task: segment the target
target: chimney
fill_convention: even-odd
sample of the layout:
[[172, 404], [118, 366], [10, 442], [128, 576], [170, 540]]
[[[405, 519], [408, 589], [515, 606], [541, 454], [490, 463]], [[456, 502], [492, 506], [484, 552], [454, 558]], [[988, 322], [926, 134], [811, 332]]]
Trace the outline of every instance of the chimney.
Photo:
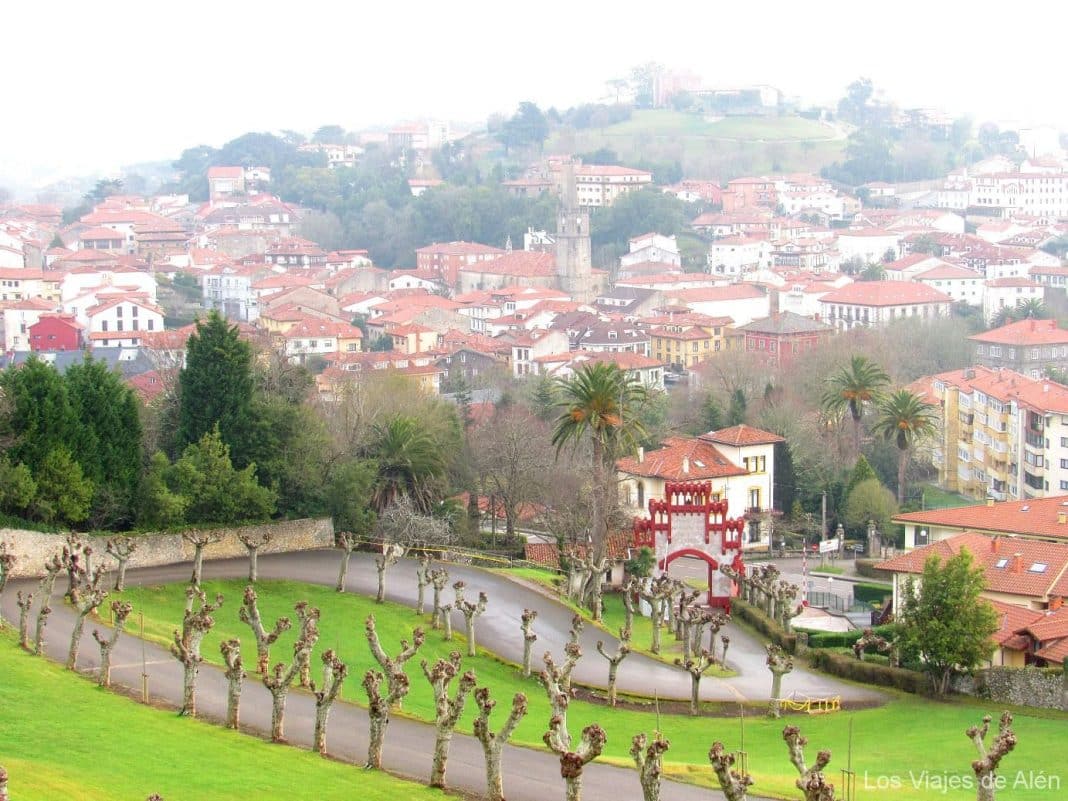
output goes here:
[[995, 502], [995, 500], [993, 496], [988, 495], [986, 499], [986, 504], [989, 508], [989, 506], [993, 506]]
[[1010, 569], [1012, 573], [1020, 574], [1022, 570], [1022, 554], [1017, 552], [1013, 554], [1013, 556]]
[[682, 470], [684, 474], [689, 474], [690, 470], [690, 461], [689, 456], [684, 456], [682, 463]]
[[644, 447], [639, 446], [637, 450], [637, 456], [639, 464], [644, 463]]
[[991, 551], [995, 554], [999, 553], [999, 546], [1000, 544], [998, 536], [994, 536], [991, 540]]

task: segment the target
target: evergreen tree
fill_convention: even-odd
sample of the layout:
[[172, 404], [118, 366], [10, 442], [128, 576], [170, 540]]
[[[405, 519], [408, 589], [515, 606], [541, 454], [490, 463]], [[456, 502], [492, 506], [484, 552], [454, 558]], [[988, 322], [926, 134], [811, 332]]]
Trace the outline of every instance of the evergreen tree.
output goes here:
[[344, 531], [353, 533], [360, 537], [368, 536], [373, 529], [376, 517], [369, 503], [372, 489], [377, 477], [377, 468], [373, 462], [357, 460], [349, 460], [334, 470], [326, 489], [325, 498], [325, 510], [333, 518], [335, 531]]
[[846, 486], [844, 494], [846, 498], [859, 483], [872, 479], [878, 479], [878, 476], [864, 455], [863, 454], [858, 457]]
[[724, 428], [724, 422], [723, 409], [714, 393], [709, 392], [706, 397], [701, 409], [702, 418], [704, 431], [708, 432], [718, 430]]
[[267, 519], [275, 509], [275, 495], [273, 491], [257, 484], [255, 466], [251, 464], [240, 470], [234, 468], [230, 458], [230, 451], [217, 429], [204, 435], [197, 443], [187, 446], [182, 456], [168, 472], [168, 487], [188, 501], [185, 516], [188, 523], [229, 524]]
[[237, 326], [232, 326], [216, 311], [212, 309], [206, 321], [198, 321], [195, 332], [190, 336], [187, 347], [186, 365], [179, 377], [180, 404], [176, 437], [177, 449], [181, 450], [198, 442], [217, 427], [221, 439], [229, 448], [230, 458], [241, 468], [250, 463], [248, 448], [253, 424], [252, 405], [253, 383], [250, 345], [240, 338]]
[[95, 489], [94, 506], [103, 525], [130, 518], [140, 476], [142, 431], [137, 398], [118, 373], [108, 369], [104, 362], [87, 358], [83, 363], [71, 366], [64, 376], [72, 409], [78, 423], [72, 451], [86, 478], [93, 482]]
[[731, 394], [727, 414], [727, 426], [733, 426], [745, 423], [747, 414], [747, 400], [743, 389], [735, 389]]
[[137, 521], [142, 528], [166, 528], [179, 525], [183, 522], [188, 502], [187, 498], [171, 490], [167, 483], [171, 467], [169, 460], [163, 453], [157, 452], [153, 456], [141, 482], [137, 510]]
[[81, 468], [65, 447], [58, 447], [47, 453], [34, 474], [37, 490], [33, 505], [34, 516], [47, 523], [76, 523], [88, 518], [93, 492], [93, 483], [83, 476]]
[[66, 384], [55, 368], [32, 356], [22, 367], [6, 369], [0, 378], [0, 387], [10, 407], [10, 411], [0, 423], [0, 435], [14, 440], [7, 453], [13, 464], [24, 463], [35, 476], [48, 456], [54, 451], [61, 448], [70, 449], [70, 443], [76, 439], [77, 422], [71, 406]]
[[774, 464], [775, 468], [774, 481], [774, 489], [775, 507], [785, 513], [791, 512], [796, 500], [796, 476], [792, 454], [789, 445], [785, 442], [779, 442], [774, 445]]

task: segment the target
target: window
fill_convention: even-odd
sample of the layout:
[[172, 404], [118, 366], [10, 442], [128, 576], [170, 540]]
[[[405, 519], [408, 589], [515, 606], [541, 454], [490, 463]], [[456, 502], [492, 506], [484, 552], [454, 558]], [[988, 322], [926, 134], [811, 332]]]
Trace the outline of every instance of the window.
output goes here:
[[150, 318], [147, 322], [147, 330], [149, 331], [153, 331], [154, 329], [154, 320]]
[[1043, 562], [1035, 562], [1029, 567], [1028, 572], [1033, 573], [1040, 574], [1046, 572], [1048, 568], [1048, 564]]
[[123, 315], [123, 308], [120, 303], [116, 308], [116, 316], [118, 317], [122, 317]]
[[1000, 558], [995, 564], [995, 568], [999, 569], [1003, 569], [1007, 566], [1008, 562], [1008, 558]]
[[123, 320], [119, 319], [116, 323], [116, 331], [122, 331], [124, 328], [123, 324]]
[[105, 332], [108, 331], [108, 321], [104, 319], [101, 323], [101, 331]]

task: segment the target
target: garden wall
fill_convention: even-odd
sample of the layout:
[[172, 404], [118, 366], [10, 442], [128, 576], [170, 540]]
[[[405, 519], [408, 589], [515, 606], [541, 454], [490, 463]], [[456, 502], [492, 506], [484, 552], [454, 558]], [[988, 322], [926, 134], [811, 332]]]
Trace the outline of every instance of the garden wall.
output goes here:
[[[290, 520], [238, 527], [199, 530], [209, 533], [222, 535], [221, 541], [207, 546], [204, 552], [206, 559], [220, 559], [247, 556], [247, 551], [238, 538], [239, 533], [247, 532], [252, 535], [270, 533], [270, 542], [259, 550], [260, 555], [329, 547], [334, 543], [333, 524], [331, 518]], [[51, 556], [60, 552], [65, 542], [65, 535], [17, 529], [0, 528], [0, 541], [9, 544], [17, 558], [12, 577], [36, 577], [43, 574], [43, 565]], [[162, 532], [131, 535], [139, 544], [129, 563], [130, 568], [160, 566], [192, 561], [194, 547], [184, 540], [180, 533]], [[111, 561], [110, 557], [104, 557], [106, 535], [91, 537], [95, 553]]]
[[955, 676], [952, 686], [955, 691], [1001, 703], [1052, 709], [1068, 710], [1068, 673], [1057, 669], [993, 667], [979, 671], [972, 675]]

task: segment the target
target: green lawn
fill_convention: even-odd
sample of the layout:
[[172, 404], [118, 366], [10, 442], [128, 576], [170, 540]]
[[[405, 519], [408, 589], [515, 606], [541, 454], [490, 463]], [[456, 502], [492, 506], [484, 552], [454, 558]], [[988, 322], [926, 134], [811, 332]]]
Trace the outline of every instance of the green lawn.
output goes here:
[[9, 629], [0, 640], [0, 762], [10, 773], [10, 796], [17, 801], [96, 801], [104, 799], [139, 801], [156, 792], [169, 801], [246, 801], [250, 798], [385, 801], [444, 798], [442, 793], [383, 774], [328, 760], [301, 749], [272, 745], [260, 739], [141, 705], [125, 697], [97, 688], [92, 682], [19, 650]]
[[845, 140], [832, 140], [833, 132], [821, 123], [799, 117], [727, 117], [712, 122], [700, 115], [663, 110], [635, 111], [630, 120], [601, 129], [559, 130], [545, 144], [546, 152], [587, 153], [603, 147], [614, 150], [622, 161], [633, 164], [643, 161], [654, 163], [680, 162], [686, 177], [725, 180], [737, 177], [775, 172], [813, 172], [843, 157]]
[[923, 504], [925, 509], [955, 508], [959, 507], [979, 504], [981, 501], [969, 498], [959, 494], [944, 490], [932, 484], [925, 484], [921, 487], [923, 495]]
[[[848, 740], [847, 721], [853, 718], [853, 766], [872, 782], [889, 772], [904, 779], [905, 785], [892, 794], [893, 799], [930, 799], [930, 789], [911, 787], [907, 771], [971, 775], [969, 765], [975, 754], [963, 731], [985, 713], [982, 705], [935, 703], [903, 694], [882, 708], [825, 716], [792, 718], [810, 739], [812, 749], [829, 748], [834, 752], [833, 775], [845, 764]], [[303, 598], [322, 609], [320, 647], [336, 647], [350, 666], [350, 678], [344, 693], [345, 700], [360, 703], [359, 676], [373, 664], [363, 637], [363, 619], [373, 610], [391, 651], [419, 620], [411, 609], [391, 604], [378, 605], [366, 597], [335, 593], [327, 588], [287, 582], [260, 582], [261, 609], [266, 619], [291, 612], [293, 601]], [[706, 785], [715, 782], [706, 761], [710, 744], [719, 738], [731, 749], [738, 748], [742, 732], [737, 718], [700, 718], [663, 714], [660, 726], [673, 745], [667, 755], [669, 773]], [[797, 796], [781, 735], [784, 722], [767, 720], [751, 709], [744, 723], [744, 738], [757, 793], [791, 798]], [[539, 747], [549, 716], [543, 689], [533, 680], [524, 680], [514, 668], [483, 654], [465, 661], [505, 708], [512, 691], [525, 690], [530, 700], [530, 713], [516, 731], [515, 742]], [[657, 724], [653, 709], [611, 709], [577, 700], [570, 705], [569, 724], [575, 736], [586, 724], [597, 722], [609, 733], [604, 758], [627, 765], [631, 737], [640, 731], [651, 732]], [[1054, 713], [1045, 717], [1019, 716], [1016, 728], [1020, 741], [1017, 751], [1005, 759], [1005, 770], [1066, 771], [1051, 742], [1059, 741], [1068, 716]], [[135, 607], [134, 628], [140, 610], [146, 613], [146, 634], [163, 642], [182, 616], [183, 588], [174, 585], [160, 588], [133, 588], [125, 594]], [[218, 663], [218, 643], [223, 637], [237, 636], [251, 645], [248, 629], [236, 619], [243, 581], [206, 582], [208, 592], [223, 591], [228, 601], [216, 615], [217, 625], [205, 642], [204, 657]], [[413, 690], [404, 703], [404, 713], [419, 718], [431, 718], [431, 693], [416, 664], [408, 664]], [[462, 645], [461, 636], [447, 646], [438, 632], [430, 632], [421, 653], [430, 660]], [[274, 648], [273, 658], [289, 658], [292, 639], [291, 632]], [[1013, 799], [1047, 799], [1048, 791], [1015, 791]], [[472, 709], [470, 704], [459, 728], [470, 732]], [[946, 799], [974, 798], [964, 790], [947, 792]], [[880, 794], [866, 791], [864, 798], [875, 798]], [[582, 658], [603, 661], [593, 653]]]

